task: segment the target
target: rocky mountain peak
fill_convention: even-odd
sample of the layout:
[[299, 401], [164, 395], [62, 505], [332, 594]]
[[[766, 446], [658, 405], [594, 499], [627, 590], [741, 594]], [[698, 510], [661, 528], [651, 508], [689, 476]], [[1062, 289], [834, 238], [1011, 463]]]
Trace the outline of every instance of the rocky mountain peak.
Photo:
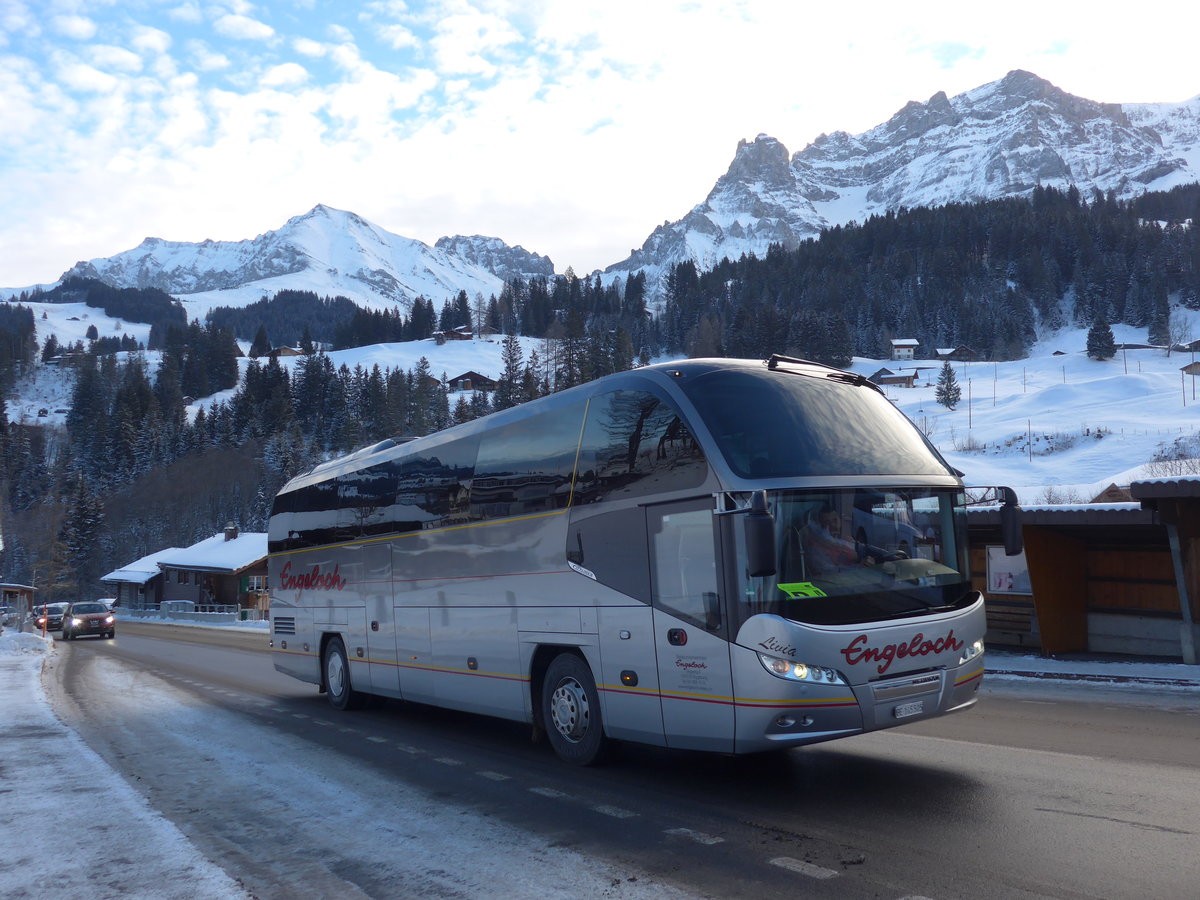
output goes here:
[[640, 250], [604, 271], [614, 273], [646, 268], [650, 284], [673, 263], [690, 258], [703, 267], [746, 253], [764, 254], [771, 243], [793, 244], [825, 228], [901, 208], [1027, 195], [1040, 185], [1065, 189], [1073, 185], [1086, 195], [1097, 189], [1124, 197], [1146, 190], [1195, 180], [1200, 173], [1200, 102], [1127, 107], [1076, 97], [1031, 72], [1014, 69], [998, 80], [953, 97], [940, 90], [924, 102], [910, 101], [881, 125], [855, 136], [842, 131], [823, 134], [789, 159], [782, 143], [767, 134], [739, 142], [729, 169], [716, 182], [706, 201], [677, 221], [658, 226]]
[[457, 235], [438, 238], [434, 248], [444, 251], [485, 269], [504, 281], [520, 278], [526, 280], [532, 277], [548, 277], [554, 275], [554, 265], [550, 258], [527, 250], [520, 245], [510, 246], [498, 237]]

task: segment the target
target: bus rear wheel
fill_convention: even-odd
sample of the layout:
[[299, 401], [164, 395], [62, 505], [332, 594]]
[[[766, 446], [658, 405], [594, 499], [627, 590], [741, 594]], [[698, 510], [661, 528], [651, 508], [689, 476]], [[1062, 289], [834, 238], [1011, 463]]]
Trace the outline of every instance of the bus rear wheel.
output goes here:
[[604, 734], [598, 694], [592, 674], [586, 662], [574, 653], [562, 653], [551, 662], [544, 681], [541, 706], [544, 729], [555, 752], [564, 761], [575, 765], [586, 766], [597, 764], [607, 757], [610, 745]]
[[350, 710], [362, 708], [366, 703], [368, 696], [352, 689], [351, 677], [345, 645], [341, 637], [332, 637], [326, 645], [323, 662], [323, 675], [329, 702], [335, 708], [341, 710]]

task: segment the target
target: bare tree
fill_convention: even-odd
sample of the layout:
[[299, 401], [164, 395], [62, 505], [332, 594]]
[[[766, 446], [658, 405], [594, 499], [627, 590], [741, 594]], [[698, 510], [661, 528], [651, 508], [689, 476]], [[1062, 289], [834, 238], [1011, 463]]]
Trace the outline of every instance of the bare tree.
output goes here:
[[1167, 349], [1168, 358], [1172, 350], [1177, 347], [1181, 350], [1185, 350], [1192, 339], [1192, 326], [1190, 320], [1175, 310], [1168, 315], [1168, 321], [1167, 330], [1168, 334]]

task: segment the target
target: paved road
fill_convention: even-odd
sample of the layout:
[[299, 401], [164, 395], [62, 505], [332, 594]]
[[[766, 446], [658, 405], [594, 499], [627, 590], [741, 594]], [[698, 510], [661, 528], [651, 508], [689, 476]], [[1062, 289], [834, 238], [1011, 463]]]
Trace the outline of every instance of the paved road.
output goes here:
[[[795, 896], [841, 898], [1190, 898], [1198, 895], [1200, 860], [1200, 697], [1030, 685], [990, 689], [977, 709], [961, 715], [764, 758], [727, 758], [630, 746], [605, 768], [582, 770], [562, 766], [519, 725], [395, 702], [362, 713], [338, 714], [311, 687], [273, 672], [264, 636], [124, 623], [116, 640], [60, 644], [56, 699], [61, 714], [216, 861], [259, 896], [416, 896], [412, 870], [382, 877], [379, 856], [356, 826], [312, 821], [308, 795], [319, 790], [380, 796], [401, 788], [415, 793], [372, 815], [403, 831], [404, 803], [442, 803], [526, 829], [549, 845], [570, 847], [696, 897]], [[137, 686], [152, 678], [169, 686], [173, 704], [205, 711], [203, 718], [139, 707]], [[424, 886], [423, 896], [478, 896], [470, 889]], [[222, 760], [249, 756], [263, 765], [220, 766]], [[188, 750], [180, 749], [180, 721], [191, 723]], [[201, 736], [196, 721], [228, 723]], [[178, 756], [197, 753], [181, 778]]]

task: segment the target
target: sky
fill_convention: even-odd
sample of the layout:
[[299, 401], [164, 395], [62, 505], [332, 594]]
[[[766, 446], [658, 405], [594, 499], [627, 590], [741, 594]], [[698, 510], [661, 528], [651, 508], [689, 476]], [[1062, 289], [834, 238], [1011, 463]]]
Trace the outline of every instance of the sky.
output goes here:
[[1195, 6], [1185, 1], [1157, 5], [1153, 16], [1096, 16], [1092, 4], [1017, 1], [968, 9], [950, 2], [822, 4], [772, 0], [381, 0], [329, 4], [311, 0], [0, 0], [0, 285], [11, 288], [53, 281], [76, 261], [117, 254], [150, 236], [179, 241], [242, 240], [276, 228], [319, 203], [349, 210], [394, 233], [431, 243], [445, 234], [487, 234], [551, 257], [559, 271], [589, 272], [626, 258], [661, 222], [678, 219], [702, 200], [731, 163], [738, 141], [769, 133], [795, 152], [826, 131], [860, 133], [886, 120], [908, 101], [963, 92], [1023, 67], [1076, 95], [1107, 102], [1180, 102], [1200, 93], [1193, 53]]

